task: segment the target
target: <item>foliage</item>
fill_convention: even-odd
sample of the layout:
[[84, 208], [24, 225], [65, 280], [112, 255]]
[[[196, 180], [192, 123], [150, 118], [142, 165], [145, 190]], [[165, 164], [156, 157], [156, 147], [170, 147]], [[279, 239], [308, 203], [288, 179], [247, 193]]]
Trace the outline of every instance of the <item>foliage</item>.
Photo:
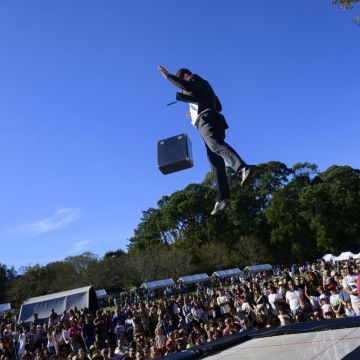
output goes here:
[[[340, 9], [347, 10], [352, 10], [354, 7], [354, 5], [360, 3], [360, 0], [333, 0], [333, 3], [339, 6]], [[359, 15], [355, 17], [354, 21], [359, 25], [360, 25], [360, 15]]]
[[360, 3], [360, 0], [333, 0], [333, 3], [337, 4], [341, 7], [340, 8], [347, 10], [351, 10], [352, 9], [354, 4], [356, 3]]
[[315, 164], [297, 163], [291, 169], [281, 162], [271, 161], [257, 166], [257, 174], [251, 186], [243, 188], [232, 170], [228, 169], [232, 200], [228, 209], [218, 216], [210, 216], [216, 191], [213, 174], [209, 173], [200, 184], [192, 184], [168, 196], [163, 196], [158, 203], [158, 207], [143, 211], [143, 215], [129, 242], [128, 251], [118, 250], [110, 251], [101, 258], [91, 253], [86, 253], [42, 266], [38, 265], [22, 268], [17, 275], [14, 270], [0, 264], [0, 294], [2, 299], [20, 304], [26, 298], [88, 285], [114, 292], [125, 291], [144, 282], [167, 278], [177, 279], [181, 276], [236, 267], [242, 268], [248, 265], [267, 262], [274, 263], [289, 263], [313, 259], [329, 252], [336, 254], [348, 250], [360, 252], [360, 171], [347, 166], [333, 166], [321, 173]]

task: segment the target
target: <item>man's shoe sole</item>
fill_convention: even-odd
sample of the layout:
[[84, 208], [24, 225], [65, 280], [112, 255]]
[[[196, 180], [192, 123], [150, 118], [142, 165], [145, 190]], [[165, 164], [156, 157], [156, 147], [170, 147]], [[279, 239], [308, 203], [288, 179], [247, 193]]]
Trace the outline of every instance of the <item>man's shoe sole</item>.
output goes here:
[[219, 213], [220, 212], [221, 212], [228, 206], [229, 202], [227, 201], [225, 201], [222, 205], [215, 210], [214, 209], [211, 213], [211, 215], [215, 215]]
[[250, 168], [250, 172], [246, 178], [241, 182], [241, 186], [245, 186], [249, 184], [254, 177], [254, 176], [256, 172], [256, 167], [254, 166]]

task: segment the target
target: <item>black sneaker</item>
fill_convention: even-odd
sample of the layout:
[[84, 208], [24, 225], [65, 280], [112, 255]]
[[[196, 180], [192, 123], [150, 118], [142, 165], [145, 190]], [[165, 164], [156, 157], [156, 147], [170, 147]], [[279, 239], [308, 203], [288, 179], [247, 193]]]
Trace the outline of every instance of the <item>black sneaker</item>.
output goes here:
[[227, 199], [223, 200], [221, 200], [215, 203], [214, 209], [212, 210], [211, 215], [215, 215], [224, 210], [228, 205], [229, 204], [229, 200]]
[[241, 182], [241, 186], [246, 186], [251, 181], [254, 176], [256, 171], [256, 167], [253, 165], [246, 165], [245, 167], [241, 169], [241, 174], [242, 178]]

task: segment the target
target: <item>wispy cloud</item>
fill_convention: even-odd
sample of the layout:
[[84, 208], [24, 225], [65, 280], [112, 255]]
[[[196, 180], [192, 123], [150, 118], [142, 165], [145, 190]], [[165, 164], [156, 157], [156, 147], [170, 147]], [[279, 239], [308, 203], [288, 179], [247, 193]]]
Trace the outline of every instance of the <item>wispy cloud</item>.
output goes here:
[[77, 241], [73, 243], [72, 244], [72, 248], [70, 252], [71, 254], [78, 253], [79, 253], [86, 249], [89, 245], [93, 244], [93, 242], [92, 241], [88, 241], [84, 240], [86, 241]]
[[63, 228], [69, 225], [79, 218], [81, 212], [79, 209], [69, 208], [58, 209], [52, 216], [23, 226], [21, 228], [33, 234], [41, 234], [46, 233]]

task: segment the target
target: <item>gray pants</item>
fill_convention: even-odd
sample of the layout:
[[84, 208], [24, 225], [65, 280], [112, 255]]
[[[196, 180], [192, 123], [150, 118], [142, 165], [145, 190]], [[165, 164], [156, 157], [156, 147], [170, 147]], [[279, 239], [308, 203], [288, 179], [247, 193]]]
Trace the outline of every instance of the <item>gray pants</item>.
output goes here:
[[225, 162], [238, 174], [246, 164], [232, 147], [225, 142], [225, 131], [228, 126], [227, 125], [224, 116], [214, 111], [208, 111], [200, 116], [197, 125], [198, 130], [205, 143], [209, 162], [216, 179], [218, 195], [217, 197], [217, 201], [228, 199], [230, 196], [228, 181], [226, 173]]

